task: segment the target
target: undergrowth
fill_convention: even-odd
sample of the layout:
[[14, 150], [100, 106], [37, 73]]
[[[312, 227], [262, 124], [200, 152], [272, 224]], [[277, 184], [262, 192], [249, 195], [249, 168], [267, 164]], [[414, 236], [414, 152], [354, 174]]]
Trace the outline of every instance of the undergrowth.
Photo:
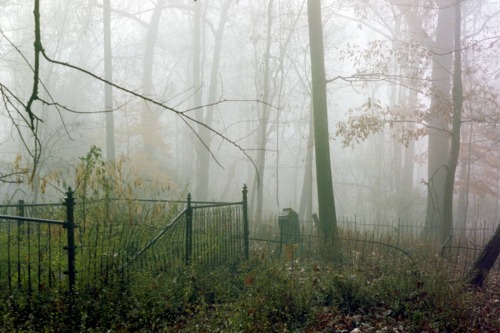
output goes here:
[[72, 296], [47, 290], [28, 295], [19, 292], [12, 294], [4, 291], [0, 308], [0, 331], [41, 332], [216, 332], [349, 332], [357, 328], [362, 332], [492, 332], [500, 330], [500, 315], [495, 309], [500, 296], [497, 289], [491, 293], [483, 292], [467, 292], [459, 281], [449, 282], [444, 271], [425, 271], [420, 265], [418, 270], [413, 266], [376, 265], [367, 261], [355, 268], [316, 261], [254, 259], [246, 262], [205, 267], [185, 267], [165, 273], [152, 274], [136, 272], [124, 282], [88, 290]]

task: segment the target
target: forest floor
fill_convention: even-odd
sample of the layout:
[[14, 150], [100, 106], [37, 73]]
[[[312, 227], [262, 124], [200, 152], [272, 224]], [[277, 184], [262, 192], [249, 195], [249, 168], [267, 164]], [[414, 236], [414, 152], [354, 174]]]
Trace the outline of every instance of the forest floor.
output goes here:
[[[443, 332], [431, 324], [437, 319], [431, 316], [425, 319], [419, 327], [415, 327], [414, 318], [406, 318], [402, 316], [392, 316], [392, 310], [382, 307], [373, 309], [371, 313], [353, 313], [348, 315], [331, 312], [327, 308], [318, 323], [306, 329], [307, 332], [348, 332], [352, 333], [373, 332], [437, 332]], [[474, 292], [473, 301], [469, 318], [457, 318], [457, 322], [462, 321], [459, 325], [461, 330], [444, 330], [447, 332], [500, 332], [500, 277], [492, 278], [484, 290], [479, 290]]]
[[199, 268], [191, 268], [153, 275], [137, 271], [135, 276], [130, 276], [126, 288], [122, 285], [103, 285], [87, 291], [71, 296], [51, 291], [41, 292], [28, 296], [21, 293], [2, 295], [0, 303], [0, 332], [256, 332], [500, 332], [500, 278], [497, 272], [489, 278], [483, 290], [467, 291], [462, 282], [450, 279], [448, 273], [436, 270], [418, 271], [389, 263], [381, 268], [381, 261], [372, 266], [365, 261], [361, 267], [340, 267], [320, 261], [285, 261], [251, 260], [247, 262]]

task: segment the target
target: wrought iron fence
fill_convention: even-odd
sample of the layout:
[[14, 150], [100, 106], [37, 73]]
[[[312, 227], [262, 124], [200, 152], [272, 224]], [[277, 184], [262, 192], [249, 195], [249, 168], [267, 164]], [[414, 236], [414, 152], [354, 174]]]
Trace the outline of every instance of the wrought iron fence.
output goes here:
[[[31, 217], [36, 209], [43, 206], [35, 205], [27, 206], [21, 201], [17, 205], [3, 206], [3, 212], [7, 213], [13, 210], [17, 211], [17, 215], [0, 215], [0, 284], [3, 288], [25, 290], [30, 293], [34, 291], [57, 286], [62, 287], [63, 281], [68, 280], [68, 291], [73, 292], [75, 284], [75, 267], [74, 208], [73, 192], [70, 187], [64, 202], [65, 210], [65, 220], [59, 220]], [[55, 215], [59, 215], [63, 212], [59, 212]], [[65, 235], [63, 229], [67, 230]]]
[[[144, 273], [162, 271], [184, 264], [208, 264], [216, 261], [249, 258], [248, 243], [247, 190], [245, 185], [242, 201], [233, 203], [221, 203], [192, 201], [189, 195], [187, 201], [116, 199], [75, 204], [72, 190], [68, 191], [64, 204], [27, 205], [20, 201], [17, 205], [0, 206], [0, 212], [13, 215], [0, 215], [0, 285], [32, 292], [37, 289], [54, 288], [61, 289], [67, 279], [70, 292], [77, 288], [81, 290], [123, 279], [123, 273], [138, 272]], [[58, 216], [61, 220], [40, 217]], [[78, 229], [75, 225], [75, 215], [78, 221]]]
[[[463, 229], [455, 229], [454, 236], [449, 238], [447, 242], [438, 246], [429, 246], [422, 236], [425, 226], [421, 224], [413, 224], [409, 222], [398, 220], [394, 222], [389, 221], [375, 222], [343, 217], [338, 220], [339, 232], [335, 250], [342, 261], [349, 265], [360, 264], [365, 260], [388, 261], [396, 265], [406, 262], [425, 260], [438, 260], [442, 268], [457, 277], [466, 276], [484, 246], [495, 232], [494, 226], [484, 223]], [[320, 239], [313, 221], [300, 221], [301, 228], [299, 237], [281, 236], [277, 221], [272, 225], [267, 225], [254, 229], [250, 238], [253, 255], [257, 254], [271, 257], [302, 258], [315, 258], [319, 256], [323, 256]], [[500, 258], [489, 275], [500, 276]], [[290, 238], [300, 239], [300, 242], [284, 242], [283, 240]]]
[[204, 265], [219, 261], [225, 261], [247, 259], [249, 255], [248, 240], [247, 189], [245, 185], [243, 189], [243, 197], [241, 202], [229, 203], [207, 203], [199, 202], [193, 203], [189, 195], [186, 206], [171, 222], [161, 229], [143, 245], [134, 247], [135, 253], [127, 258], [120, 268], [124, 270], [140, 268], [155, 272], [164, 271], [180, 264], [189, 264]]

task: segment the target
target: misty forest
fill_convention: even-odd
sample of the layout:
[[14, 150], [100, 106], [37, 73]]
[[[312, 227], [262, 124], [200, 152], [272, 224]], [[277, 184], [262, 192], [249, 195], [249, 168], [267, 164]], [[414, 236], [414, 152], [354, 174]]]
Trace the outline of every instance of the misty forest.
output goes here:
[[0, 0], [0, 294], [0, 331], [46, 332], [500, 332], [500, 2], [496, 0], [115, 0], [31, 1]]

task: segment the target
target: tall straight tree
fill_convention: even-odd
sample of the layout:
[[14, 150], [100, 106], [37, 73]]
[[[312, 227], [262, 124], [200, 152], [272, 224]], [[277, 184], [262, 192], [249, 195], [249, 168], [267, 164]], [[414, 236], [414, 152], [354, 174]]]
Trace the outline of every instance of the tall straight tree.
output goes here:
[[462, 74], [461, 43], [461, 2], [455, 3], [455, 42], [453, 80], [452, 96], [453, 108], [452, 133], [449, 160], [446, 167], [446, 177], [444, 185], [443, 212], [443, 222], [442, 220], [443, 231], [441, 235], [441, 243], [444, 243], [448, 237], [452, 236], [453, 226], [453, 199], [455, 175], [460, 151], [460, 143], [461, 123], [463, 99]]
[[444, 213], [444, 185], [446, 177], [446, 167], [449, 156], [449, 129], [451, 81], [451, 66], [453, 42], [453, 30], [448, 28], [453, 25], [453, 8], [448, 0], [438, 0], [439, 8], [435, 45], [431, 48], [432, 54], [432, 91], [429, 122], [428, 165], [428, 189], [426, 219], [427, 236], [436, 240], [435, 236], [449, 233], [442, 224]]
[[[105, 94], [104, 103], [106, 114], [105, 118], [106, 128], [106, 158], [108, 162], [114, 162], [116, 158], [115, 149], [114, 127], [113, 106], [113, 98], [112, 85], [105, 83]], [[112, 75], [112, 61], [111, 38], [111, 23], [110, 17], [111, 15], [110, 0], [103, 0], [103, 19], [104, 41], [104, 79], [109, 82], [113, 82]]]
[[318, 200], [320, 227], [320, 231], [324, 240], [332, 240], [336, 232], [337, 223], [333, 189], [333, 184], [330, 157], [327, 104], [326, 83], [323, 40], [323, 32], [320, 0], [307, 0], [309, 36], [312, 87], [314, 134]]
[[[438, 18], [434, 33], [429, 34], [425, 29], [427, 16], [424, 11], [419, 11], [423, 7], [413, 1], [407, 0], [405, 1], [394, 1], [394, 5], [398, 7], [405, 18], [409, 30], [431, 53], [431, 64], [432, 68], [431, 81], [431, 98], [427, 124], [428, 130], [428, 166], [427, 199], [425, 226], [423, 236], [432, 241], [439, 241], [439, 235], [448, 232], [443, 230], [444, 185], [446, 176], [446, 168], [449, 154], [450, 124], [451, 105], [450, 101], [451, 89], [451, 65], [453, 42], [453, 30], [448, 28], [453, 25], [453, 8], [454, 0], [438, 0]], [[435, 39], [430, 38], [435, 34]]]
[[[313, 169], [312, 171], [313, 163], [313, 151], [312, 139], [313, 131], [313, 121], [312, 112], [311, 113], [309, 123], [308, 138], [306, 144], [306, 153], [303, 183], [299, 209], [299, 218], [302, 220], [308, 220], [312, 217], [313, 201]], [[310, 109], [312, 110], [312, 104]]]
[[269, 0], [267, 11], [267, 29], [266, 44], [264, 58], [263, 85], [263, 93], [262, 100], [264, 103], [261, 110], [259, 127], [257, 160], [256, 162], [258, 170], [258, 173], [255, 178], [256, 188], [256, 202], [255, 219], [260, 222], [262, 219], [263, 197], [266, 156], [266, 149], [268, 133], [268, 126], [270, 113], [269, 110], [269, 98], [270, 92], [269, 83], [271, 79], [270, 74], [270, 57], [272, 33], [273, 0]]
[[[214, 110], [214, 104], [217, 100], [219, 68], [222, 48], [223, 37], [228, 17], [229, 10], [234, 0], [226, 0], [221, 3], [221, 12], [217, 28], [213, 30], [214, 34], [214, 41], [212, 61], [206, 108], [199, 107], [196, 111], [196, 120], [200, 122], [197, 127], [197, 131], [199, 138], [196, 149], [197, 161], [197, 167], [196, 194], [199, 199], [207, 199], [209, 194], [210, 158], [210, 148], [212, 137], [210, 132], [207, 127], [212, 125]], [[195, 94], [195, 99], [198, 98]], [[195, 87], [197, 90], [199, 87]]]
[[[153, 94], [153, 78], [154, 56], [154, 52], [157, 40], [160, 21], [162, 13], [165, 7], [165, 0], [158, 0], [153, 11], [147, 30], [145, 49], [143, 61], [143, 71], [142, 76], [143, 86], [142, 90], [144, 96], [151, 97]], [[144, 151], [150, 161], [157, 159], [157, 155], [155, 153], [158, 149], [158, 142], [161, 137], [159, 133], [158, 115], [145, 100], [142, 104], [142, 125], [143, 129], [141, 134], [143, 139]]]

